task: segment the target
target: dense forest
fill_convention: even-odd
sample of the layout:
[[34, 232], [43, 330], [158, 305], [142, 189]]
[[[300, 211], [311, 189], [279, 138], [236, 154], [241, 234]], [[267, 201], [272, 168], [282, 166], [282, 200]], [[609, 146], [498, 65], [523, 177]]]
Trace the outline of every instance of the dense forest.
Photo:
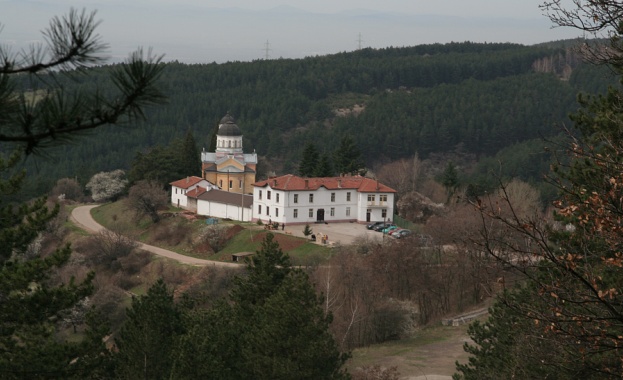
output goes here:
[[[192, 131], [200, 148], [207, 148], [218, 121], [228, 111], [235, 117], [244, 134], [246, 151], [256, 151], [279, 172], [295, 172], [300, 159], [301, 147], [311, 140], [322, 153], [335, 151], [342, 137], [350, 136], [360, 149], [368, 167], [418, 154], [423, 160], [431, 155], [461, 153], [480, 163], [471, 173], [469, 181], [482, 182], [493, 166], [504, 175], [516, 176], [531, 182], [538, 181], [550, 158], [543, 153], [543, 139], [553, 139], [569, 121], [567, 115], [577, 109], [576, 95], [580, 92], [595, 93], [617, 82], [606, 69], [582, 63], [575, 52], [559, 43], [532, 46], [464, 42], [396, 48], [370, 49], [319, 57], [189, 65], [177, 62], [166, 63], [160, 85], [168, 98], [168, 105], [147, 110], [145, 123], [131, 129], [112, 127], [103, 128], [72, 145], [61, 146], [50, 152], [50, 157], [31, 157], [24, 164], [30, 173], [30, 183], [21, 195], [28, 197], [48, 191], [56, 180], [63, 177], [74, 177], [84, 185], [94, 173], [121, 168], [128, 169], [136, 155], [158, 145], [166, 145]], [[106, 92], [105, 75], [114, 65], [87, 69], [88, 76], [77, 73], [69, 80], [51, 77], [47, 80], [65, 81], [63, 85], [80, 96], [99, 86]], [[19, 84], [36, 93], [42, 83], [23, 82]]]

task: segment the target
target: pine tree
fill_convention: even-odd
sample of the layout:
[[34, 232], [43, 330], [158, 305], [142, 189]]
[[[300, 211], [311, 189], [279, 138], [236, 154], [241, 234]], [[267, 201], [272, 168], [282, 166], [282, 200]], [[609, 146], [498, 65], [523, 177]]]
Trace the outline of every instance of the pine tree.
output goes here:
[[334, 174], [331, 162], [329, 156], [326, 154], [322, 154], [316, 167], [314, 170], [314, 177], [332, 177]]
[[365, 175], [365, 165], [362, 160], [361, 152], [350, 136], [345, 136], [341, 139], [339, 147], [334, 151], [334, 167], [336, 172], [341, 175]]
[[[620, 359], [623, 355], [623, 261], [621, 253], [623, 222], [621, 215], [623, 195], [623, 112], [623, 93], [617, 89], [610, 89], [606, 95], [587, 99], [580, 98], [582, 109], [571, 117], [580, 133], [569, 134], [568, 159], [554, 164], [550, 179], [561, 192], [553, 204], [556, 209], [555, 221], [547, 223], [541, 219], [522, 216], [518, 213], [506, 191], [496, 201], [477, 200], [476, 206], [483, 216], [482, 249], [507, 267], [525, 275], [527, 286], [532, 289], [528, 303], [521, 299], [508, 298], [504, 301], [531, 325], [527, 328], [516, 328], [514, 334], [535, 334], [555, 348], [523, 358], [536, 368], [541, 362], [547, 364], [549, 371], [546, 377], [555, 378], [561, 374], [561, 378], [620, 378], [623, 374]], [[485, 351], [471, 352], [481, 361]], [[495, 320], [491, 322], [503, 326], [504, 320]]]
[[170, 379], [173, 363], [173, 351], [176, 341], [183, 333], [183, 327], [180, 310], [174, 302], [172, 293], [168, 290], [165, 283], [160, 279], [150, 288], [145, 296], [137, 297], [132, 300], [132, 306], [127, 312], [127, 318], [116, 341], [118, 351], [115, 355], [115, 363], [117, 378], [128, 379]]
[[316, 147], [312, 142], [308, 142], [305, 146], [302, 155], [298, 170], [300, 176], [307, 177], [313, 177], [315, 169], [318, 165], [319, 158], [319, 154]]
[[[0, 156], [0, 379], [72, 378], [107, 377], [105, 362], [107, 352], [102, 339], [108, 332], [105, 324], [95, 318], [89, 318], [90, 325], [80, 342], [67, 342], [58, 338], [61, 317], [92, 293], [92, 273], [80, 282], [72, 279], [68, 284], [54, 285], [49, 280], [53, 271], [67, 263], [72, 252], [66, 245], [43, 257], [37, 253], [26, 255], [35, 240], [58, 213], [58, 207], [49, 208], [44, 198], [22, 204], [11, 204], [6, 199], [21, 188], [25, 174], [12, 170], [20, 159], [75, 138], [78, 133], [109, 124], [121, 124], [143, 118], [143, 107], [160, 103], [165, 99], [154, 85], [162, 70], [159, 58], [143, 59], [141, 51], [133, 53], [127, 63], [114, 67], [111, 80], [119, 91], [109, 99], [102, 94], [111, 92], [96, 90], [91, 93], [66, 93], [57, 76], [71, 75], [81, 71], [91, 64], [102, 63], [100, 53], [105, 46], [94, 31], [96, 26], [95, 14], [71, 10], [66, 17], [53, 19], [44, 34], [47, 45], [16, 53], [0, 48], [0, 56], [4, 58], [0, 70], [0, 140], [5, 152], [14, 150], [10, 156]], [[31, 82], [46, 89], [45, 94], [34, 103], [31, 96], [21, 95], [15, 82], [29, 75]]]
[[307, 276], [302, 270], [292, 268], [289, 259], [274, 240], [274, 235], [269, 233], [263, 242], [261, 249], [247, 263], [247, 276], [237, 278], [232, 295], [234, 303], [234, 313], [240, 325], [240, 369], [239, 378], [268, 379], [282, 378], [303, 379], [345, 379], [350, 378], [342, 368], [349, 355], [340, 353], [334, 340], [328, 330], [331, 316], [324, 314], [321, 301], [316, 295]]
[[174, 355], [175, 361], [171, 378], [182, 379], [206, 378], [210, 379], [349, 379], [348, 375], [342, 368], [349, 355], [338, 352], [338, 347], [329, 331], [331, 315], [325, 315], [320, 300], [305, 273], [299, 269], [292, 268], [288, 256], [284, 254], [270, 232], [262, 243], [262, 247], [247, 263], [247, 273], [235, 279], [230, 301], [220, 300], [211, 309], [195, 309], [185, 317], [186, 332], [179, 341]]

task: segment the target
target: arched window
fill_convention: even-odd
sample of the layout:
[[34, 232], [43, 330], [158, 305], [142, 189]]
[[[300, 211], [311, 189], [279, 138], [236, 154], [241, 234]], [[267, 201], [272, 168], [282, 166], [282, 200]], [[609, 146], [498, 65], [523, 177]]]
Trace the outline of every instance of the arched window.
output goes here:
[[229, 140], [229, 142], [228, 147], [231, 148], [231, 140]]

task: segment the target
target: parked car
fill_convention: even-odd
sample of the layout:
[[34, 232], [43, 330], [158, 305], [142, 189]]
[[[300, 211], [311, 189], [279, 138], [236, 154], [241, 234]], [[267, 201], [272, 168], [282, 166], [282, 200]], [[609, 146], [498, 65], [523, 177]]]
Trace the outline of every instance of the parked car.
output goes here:
[[401, 229], [398, 231], [396, 231], [391, 234], [391, 236], [398, 239], [406, 237], [411, 235], [412, 233], [412, 231], [407, 229]]
[[375, 231], [381, 232], [384, 229], [391, 226], [395, 226], [394, 224], [390, 223], [383, 223], [379, 225], [378, 225], [372, 229]]
[[392, 235], [396, 234], [401, 231], [405, 229], [403, 228], [397, 227], [399, 228], [395, 228], [387, 233], [390, 236], [394, 236]]
[[367, 225], [367, 229], [370, 230], [372, 230], [376, 228], [376, 227], [384, 224], [384, 222], [380, 221], [378, 222], [374, 222]]
[[388, 234], [389, 232], [393, 230], [398, 229], [398, 227], [394, 225], [390, 225], [392, 226], [389, 226], [382, 230], [382, 231], [384, 234]]

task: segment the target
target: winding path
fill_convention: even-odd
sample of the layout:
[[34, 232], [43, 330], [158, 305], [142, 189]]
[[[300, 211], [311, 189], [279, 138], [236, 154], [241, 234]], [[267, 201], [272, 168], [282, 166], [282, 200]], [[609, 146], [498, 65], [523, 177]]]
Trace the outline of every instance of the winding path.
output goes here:
[[[210, 265], [216, 267], [241, 268], [241, 265], [233, 263], [224, 262], [200, 259], [179, 254], [175, 252], [158, 247], [138, 242], [140, 249], [147, 251], [159, 256], [175, 260], [181, 263], [186, 264], [200, 266], [205, 266]], [[105, 227], [97, 223], [91, 216], [91, 210], [99, 205], [86, 205], [84, 206], [79, 206], [73, 209], [71, 215], [71, 220], [77, 225], [91, 233], [98, 233], [106, 229]]]

